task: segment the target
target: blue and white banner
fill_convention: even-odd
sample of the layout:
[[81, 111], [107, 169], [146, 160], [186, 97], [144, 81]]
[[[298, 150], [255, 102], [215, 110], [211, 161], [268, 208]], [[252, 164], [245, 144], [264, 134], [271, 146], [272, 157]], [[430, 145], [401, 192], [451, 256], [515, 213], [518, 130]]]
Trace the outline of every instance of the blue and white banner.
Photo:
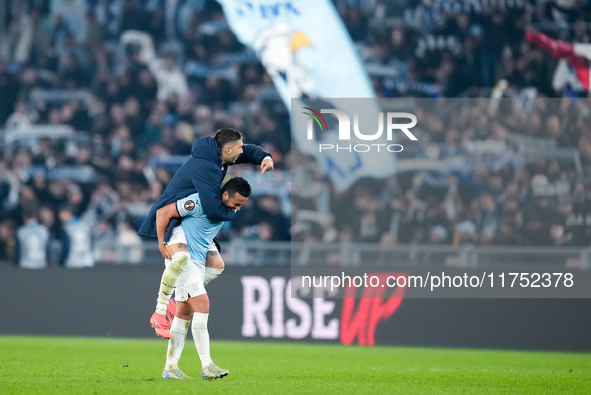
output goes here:
[[[351, 114], [358, 110], [353, 102], [348, 102], [352, 108], [342, 108], [332, 104], [332, 98], [375, 98], [375, 93], [365, 70], [346, 30], [332, 3], [328, 0], [217, 0], [222, 6], [229, 26], [243, 44], [253, 49], [271, 77], [283, 101], [293, 115], [310, 111], [303, 108], [292, 108], [291, 99], [312, 100], [321, 98], [323, 108], [335, 108]], [[330, 177], [335, 187], [343, 191], [361, 177], [386, 177], [395, 173], [396, 165], [394, 154], [371, 155], [355, 153], [351, 156], [345, 156], [336, 152], [319, 152], [319, 143], [334, 143], [338, 132], [332, 129], [316, 134], [313, 140], [307, 138], [307, 117], [292, 117], [292, 135], [301, 152], [315, 157], [321, 170]], [[380, 110], [376, 99], [375, 105], [362, 114], [364, 119], [372, 120], [376, 129]], [[314, 107], [310, 103], [305, 107]]]

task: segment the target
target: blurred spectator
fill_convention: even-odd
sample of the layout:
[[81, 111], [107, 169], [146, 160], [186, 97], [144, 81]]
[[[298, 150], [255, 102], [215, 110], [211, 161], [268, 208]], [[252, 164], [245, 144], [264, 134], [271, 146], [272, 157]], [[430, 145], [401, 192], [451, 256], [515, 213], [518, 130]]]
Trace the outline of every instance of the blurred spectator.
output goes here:
[[475, 242], [477, 237], [476, 228], [473, 222], [469, 221], [470, 220], [465, 220], [456, 225], [454, 235], [454, 244], [471, 244]]
[[0, 222], [0, 261], [13, 261], [15, 253], [15, 246], [16, 242], [15, 239], [16, 225], [14, 220], [6, 219]]
[[42, 205], [39, 209], [38, 216], [40, 224], [44, 225], [48, 229], [50, 237], [50, 241], [56, 239], [59, 231], [58, 221], [57, 223], [55, 213], [50, 207], [46, 205]]
[[146, 13], [139, 5], [135, 0], [122, 0], [122, 7], [121, 18], [120, 22], [119, 29], [120, 34], [128, 30], [144, 30], [147, 17]]
[[25, 269], [43, 269], [48, 266], [49, 256], [50, 235], [46, 226], [38, 222], [37, 217], [37, 211], [31, 208], [24, 211], [23, 216], [23, 225], [17, 230], [15, 254], [15, 261], [18, 266]]
[[446, 228], [440, 225], [439, 225], [432, 227], [429, 232], [429, 243], [432, 244], [446, 244], [448, 236], [448, 232]]
[[62, 206], [59, 211], [59, 217], [61, 224], [60, 238], [62, 242], [62, 252], [60, 262], [65, 268], [85, 268], [94, 266], [95, 262], [93, 252], [92, 240], [90, 227], [84, 222], [75, 216], [75, 209], [69, 206]]
[[99, 51], [103, 41], [103, 29], [101, 25], [97, 20], [95, 15], [93, 11], [89, 11], [85, 13], [85, 22], [84, 27], [85, 29], [84, 36], [81, 41], [81, 45], [87, 53], [87, 57], [91, 57], [93, 53]]
[[185, 76], [176, 65], [174, 55], [170, 54], [167, 54], [162, 61], [156, 60], [150, 63], [150, 70], [155, 77], [158, 83], [158, 90], [157, 97], [159, 101], [166, 101], [172, 98], [179, 101], [182, 101], [186, 99], [188, 92], [187, 82]]
[[34, 36], [33, 23], [29, 14], [22, 12], [20, 13], [16, 12], [11, 14], [6, 30], [6, 34], [3, 40], [0, 40], [0, 58], [20, 63], [26, 62], [29, 58]]
[[31, 125], [31, 117], [28, 111], [26, 104], [20, 101], [15, 104], [14, 114], [13, 112], [8, 118], [5, 127], [8, 129], [23, 129]]
[[132, 228], [128, 222], [123, 222], [119, 227], [117, 238], [119, 253], [117, 257], [119, 262], [137, 264], [141, 263], [143, 256], [143, 248], [141, 238], [137, 235], [135, 230]]
[[0, 96], [0, 125], [4, 124], [9, 116], [12, 112], [18, 95], [19, 87], [18, 77], [8, 71], [7, 72], [5, 63], [0, 58], [0, 92], [3, 92]]

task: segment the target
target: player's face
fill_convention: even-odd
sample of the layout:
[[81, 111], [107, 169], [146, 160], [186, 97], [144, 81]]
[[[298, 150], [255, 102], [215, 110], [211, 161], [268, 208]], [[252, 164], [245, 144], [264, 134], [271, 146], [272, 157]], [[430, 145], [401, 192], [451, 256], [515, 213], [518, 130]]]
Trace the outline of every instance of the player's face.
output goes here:
[[239, 211], [243, 205], [247, 202], [248, 198], [245, 197], [238, 193], [234, 193], [231, 197], [227, 191], [222, 194], [222, 200], [223, 204], [227, 207], [228, 211], [234, 210]]
[[235, 163], [237, 159], [243, 152], [242, 145], [243, 147], [243, 142], [242, 140], [238, 140], [236, 141], [228, 144], [224, 147], [226, 156], [225, 161], [227, 163]]

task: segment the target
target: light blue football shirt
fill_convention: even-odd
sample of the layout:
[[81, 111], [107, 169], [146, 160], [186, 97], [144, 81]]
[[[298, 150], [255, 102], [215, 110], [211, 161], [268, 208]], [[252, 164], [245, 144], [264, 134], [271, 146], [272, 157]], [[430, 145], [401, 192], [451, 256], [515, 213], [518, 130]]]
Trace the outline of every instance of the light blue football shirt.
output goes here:
[[178, 200], [176, 205], [179, 215], [183, 218], [181, 225], [183, 228], [188, 245], [191, 259], [200, 264], [205, 265], [207, 251], [209, 246], [223, 225], [223, 221], [212, 221], [204, 214], [198, 193], [195, 193], [185, 198]]

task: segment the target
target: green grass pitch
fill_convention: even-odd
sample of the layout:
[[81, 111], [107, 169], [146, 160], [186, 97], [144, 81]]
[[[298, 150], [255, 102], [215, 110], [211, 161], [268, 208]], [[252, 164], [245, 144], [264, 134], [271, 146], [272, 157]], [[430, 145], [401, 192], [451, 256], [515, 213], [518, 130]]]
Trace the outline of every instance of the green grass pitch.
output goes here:
[[556, 393], [591, 394], [591, 354], [409, 348], [239, 342], [212, 342], [212, 357], [217, 364], [230, 370], [230, 375], [222, 379], [207, 381], [200, 378], [201, 367], [192, 339], [187, 341], [179, 366], [194, 380], [162, 380], [160, 376], [164, 363], [167, 342], [159, 339], [153, 340], [1, 336], [0, 341], [0, 394], [157, 394], [161, 395], [197, 393], [210, 394], [224, 393], [235, 394], [306, 393], [314, 394], [465, 393], [545, 394]]

